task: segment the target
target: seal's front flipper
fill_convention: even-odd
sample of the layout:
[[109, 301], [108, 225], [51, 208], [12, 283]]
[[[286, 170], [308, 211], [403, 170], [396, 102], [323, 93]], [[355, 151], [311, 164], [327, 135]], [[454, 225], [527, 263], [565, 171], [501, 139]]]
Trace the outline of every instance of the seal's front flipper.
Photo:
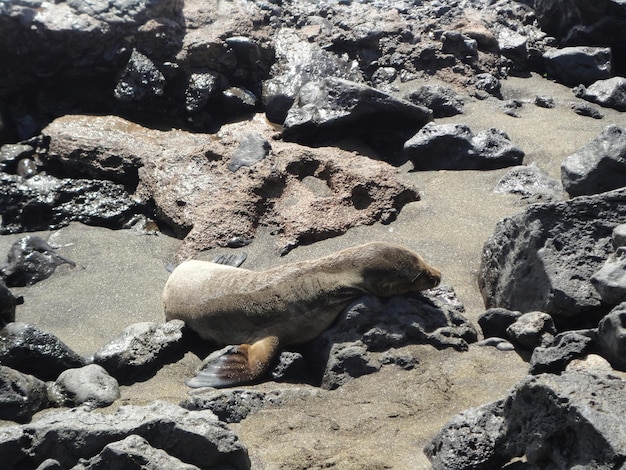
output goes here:
[[266, 371], [278, 350], [278, 337], [267, 337], [252, 344], [232, 345], [211, 353], [203, 362], [195, 377], [187, 381], [187, 385], [194, 388], [205, 387], [213, 387], [217, 388], [234, 386], [252, 382], [260, 378]]

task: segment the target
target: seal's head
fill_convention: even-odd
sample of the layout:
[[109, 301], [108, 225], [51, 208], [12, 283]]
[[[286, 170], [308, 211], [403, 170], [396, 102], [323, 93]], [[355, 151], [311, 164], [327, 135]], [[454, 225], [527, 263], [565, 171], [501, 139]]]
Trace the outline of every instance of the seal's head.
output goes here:
[[380, 296], [387, 296], [414, 293], [435, 287], [441, 282], [441, 272], [424, 261], [420, 255], [408, 249], [398, 245], [381, 242], [374, 242], [361, 247], [362, 270], [363, 287], [367, 292]]

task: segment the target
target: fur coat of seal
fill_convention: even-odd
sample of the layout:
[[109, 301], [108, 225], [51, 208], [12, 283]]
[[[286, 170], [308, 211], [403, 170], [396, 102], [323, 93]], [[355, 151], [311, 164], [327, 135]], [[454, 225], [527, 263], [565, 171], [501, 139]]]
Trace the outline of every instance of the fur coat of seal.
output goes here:
[[171, 274], [164, 289], [163, 301], [166, 320], [181, 319], [203, 339], [228, 346], [210, 355], [196, 377], [187, 382], [192, 387], [212, 386], [219, 387], [233, 386], [254, 381], [261, 378], [280, 349], [285, 345], [310, 341], [331, 325], [346, 305], [357, 297], [368, 294], [385, 297], [412, 293], [438, 286], [442, 273], [429, 265], [416, 253], [401, 246], [383, 242], [374, 242], [342, 250], [322, 258], [288, 264], [269, 270], [257, 272], [204, 261], [191, 260], [181, 263]]

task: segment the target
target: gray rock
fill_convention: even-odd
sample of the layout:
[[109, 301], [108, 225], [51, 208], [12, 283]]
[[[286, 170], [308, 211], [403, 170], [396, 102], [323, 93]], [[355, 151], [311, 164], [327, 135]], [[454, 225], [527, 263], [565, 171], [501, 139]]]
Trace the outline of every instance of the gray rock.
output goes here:
[[542, 108], [551, 109], [555, 107], [555, 103], [553, 98], [548, 96], [537, 95], [535, 98], [534, 103], [537, 106]]
[[587, 85], [597, 81], [610, 78], [612, 74], [612, 56], [610, 48], [598, 47], [587, 47], [580, 46], [576, 47], [568, 47], [560, 49], [550, 49], [543, 54], [544, 61], [547, 73], [563, 84], [571, 86], [580, 84]]
[[174, 320], [163, 323], [144, 322], [131, 325], [124, 329], [121, 335], [100, 349], [94, 356], [94, 362], [106, 369], [108, 373], [123, 383], [131, 383], [136, 380], [144, 379], [152, 374], [166, 362], [176, 359], [183, 353], [185, 348], [184, 339], [185, 323], [180, 320]]
[[509, 460], [498, 451], [501, 444], [502, 430], [504, 426], [503, 401], [498, 401], [466, 410], [455, 416], [444, 426], [424, 449], [424, 453], [430, 461], [433, 470], [459, 470], [463, 469], [484, 470], [499, 468]]
[[477, 90], [482, 91], [488, 94], [487, 96], [483, 96], [477, 95], [478, 98], [485, 98], [489, 95], [500, 97], [501, 86], [500, 82], [496, 77], [489, 73], [480, 73], [475, 77], [476, 83], [475, 85]]
[[613, 246], [616, 250], [619, 247], [626, 246], [626, 224], [620, 224], [615, 227], [612, 236]]
[[587, 103], [582, 103], [576, 102], [571, 105], [571, 109], [577, 114], [582, 116], [591, 117], [595, 119], [603, 119], [604, 115], [595, 107], [592, 106]]
[[356, 82], [363, 82], [361, 73], [348, 61], [328, 51], [322, 49], [316, 44], [303, 40], [296, 31], [288, 28], [282, 28], [277, 33], [275, 38], [276, 62], [272, 67], [272, 77], [264, 82], [262, 99], [267, 117], [270, 121], [282, 124], [287, 116], [289, 110], [295, 101], [302, 86], [311, 81], [319, 81], [327, 77], [333, 77], [342, 78]]
[[106, 445], [102, 451], [97, 455], [88, 460], [82, 460], [70, 470], [88, 470], [107, 469], [128, 470], [159, 470], [168, 468], [186, 470], [198, 470], [199, 467], [185, 463], [178, 459], [169, 455], [163, 450], [152, 447], [146, 440], [139, 436], [135, 435], [131, 435], [122, 440]]
[[18, 322], [8, 324], [0, 330], [0, 364], [4, 365], [28, 374], [32, 374], [42, 380], [54, 380], [66, 369], [81, 367], [86, 364], [86, 360], [77, 354], [55, 336], [49, 333], [44, 332], [35, 326]]
[[411, 138], [404, 143], [404, 153], [413, 163], [415, 170], [456, 169], [460, 170], [471, 169], [492, 169], [521, 164], [524, 152], [512, 144], [505, 132], [492, 128], [474, 135], [468, 126], [461, 124], [440, 124], [428, 123]]
[[401, 296], [386, 298], [367, 296], [361, 298], [348, 305], [340, 315], [336, 323], [307, 345], [302, 354], [314, 370], [320, 371], [322, 388], [334, 389], [357, 377], [379, 370], [382, 364], [392, 362], [389, 350], [396, 349], [409, 344], [430, 344], [439, 349], [450, 347], [461, 351], [468, 349], [468, 344], [477, 341], [477, 334], [474, 328], [463, 316], [464, 308], [458, 301], [453, 291], [447, 287], [440, 287], [428, 291], [418, 296]]
[[398, 146], [425, 124], [432, 120], [432, 112], [428, 109], [394, 97], [388, 94], [363, 84], [333, 77], [329, 77], [319, 81], [311, 81], [300, 88], [297, 99], [289, 110], [284, 122], [283, 135], [287, 140], [305, 144], [318, 143], [328, 143], [351, 136], [356, 136], [369, 143], [388, 136]]
[[242, 137], [239, 146], [235, 152], [228, 166], [228, 169], [234, 172], [245, 165], [249, 167], [262, 160], [268, 155], [271, 150], [271, 146], [269, 142], [261, 136], [257, 134], [250, 133]]
[[430, 460], [434, 470], [463, 469], [486, 469], [500, 468], [514, 458], [521, 457], [533, 468], [589, 468], [607, 470], [620, 467], [626, 456], [626, 424], [622, 418], [625, 411], [626, 403], [623, 399], [626, 382], [596, 369], [593, 373], [577, 372], [566, 372], [560, 375], [546, 374], [526, 377], [504, 400], [464, 411], [451, 419], [424, 450]]
[[445, 31], [441, 36], [442, 48], [442, 52], [446, 54], [452, 54], [463, 61], [471, 61], [477, 58], [478, 54], [478, 44], [476, 40], [464, 35], [458, 31]]
[[155, 65], [153, 61], [145, 55], [134, 49], [133, 50], [127, 64], [113, 92], [113, 96], [118, 100], [122, 102], [139, 101], [145, 99], [163, 95], [166, 83], [165, 78]]
[[536, 18], [543, 31], [554, 37], [563, 45], [578, 45], [582, 44], [599, 45], [612, 45], [616, 46], [623, 45], [626, 39], [626, 35], [623, 28], [623, 24], [626, 19], [626, 7], [621, 0], [598, 0], [591, 2], [584, 0], [535, 0], [534, 5]]
[[187, 410], [210, 410], [222, 421], [229, 423], [238, 423], [250, 415], [265, 407], [272, 406], [279, 406], [289, 399], [314, 396], [319, 394], [319, 390], [314, 388], [293, 388], [265, 391], [246, 389], [217, 390], [210, 388], [191, 390], [188, 398], [179, 405]]
[[572, 331], [562, 333], [556, 336], [551, 344], [545, 347], [541, 346], [535, 348], [530, 359], [530, 374], [551, 373], [561, 373], [573, 359], [584, 357], [595, 346], [594, 341], [596, 337], [596, 330], [585, 330], [583, 331]]
[[595, 194], [626, 186], [626, 129], [616, 125], [610, 125], [603, 129], [594, 140], [565, 159], [561, 166], [561, 178], [565, 189], [571, 197], [587, 194]]
[[507, 456], [525, 456], [527, 461], [542, 468], [576, 468], [613, 469], [622, 465], [626, 456], [626, 424], [623, 419], [626, 408], [624, 398], [625, 382], [609, 374], [565, 373], [560, 375], [544, 374], [526, 379], [505, 399], [504, 412], [506, 426], [504, 436], [500, 443], [499, 452], [505, 452]]
[[34, 154], [35, 150], [33, 146], [26, 144], [5, 144], [0, 147], [0, 171], [11, 173], [17, 173], [18, 162], [25, 158], [29, 158]]
[[520, 65], [524, 66], [528, 56], [528, 36], [505, 27], [498, 30], [497, 39], [498, 45], [501, 52], [504, 56], [513, 60], [516, 66]]
[[34, 284], [51, 276], [59, 265], [66, 264], [75, 267], [74, 262], [56, 253], [55, 248], [38, 236], [29, 235], [20, 239], [13, 243], [8, 254], [6, 265], [0, 267], [0, 275], [9, 287], [20, 286], [26, 286]]
[[0, 276], [0, 329], [4, 327], [7, 323], [14, 322], [15, 320], [16, 305], [23, 303], [23, 299], [21, 296], [16, 298], [11, 292]]
[[478, 320], [477, 320], [485, 338], [493, 337], [506, 338], [506, 329], [512, 324], [523, 314], [518, 311], [513, 311], [503, 308], [491, 308], [479, 315]]
[[622, 111], [626, 111], [626, 78], [622, 77], [615, 77], [604, 80], [599, 80], [594, 83], [582, 91], [579, 97], [598, 104], [604, 107], [613, 108]]
[[626, 301], [626, 247], [618, 247], [615, 253], [611, 254], [604, 264], [598, 271], [594, 273], [590, 280], [594, 287], [600, 295], [603, 302], [611, 305], [615, 305]]
[[122, 406], [114, 413], [101, 413], [80, 408], [55, 412], [49, 412], [30, 424], [0, 427], [0, 452], [4, 457], [3, 465], [9, 468], [15, 468], [17, 464], [34, 468], [46, 459], [56, 459], [63, 468], [70, 468], [79, 463], [79, 459], [89, 459], [100, 453], [106, 445], [122, 440], [131, 435], [138, 435], [155, 448], [161, 450], [185, 463], [197, 466], [202, 469], [219, 468], [250, 469], [250, 462], [245, 447], [239, 442], [236, 435], [210, 411], [189, 411], [175, 405], [163, 402], [156, 402], [148, 406]]
[[439, 85], [430, 85], [426, 84], [406, 94], [406, 99], [412, 103], [426, 107], [432, 110], [434, 118], [447, 117], [463, 113], [464, 99], [450, 88]]
[[19, 176], [0, 173], [0, 206], [5, 207], [0, 228], [0, 234], [42, 230], [53, 230], [67, 225], [72, 221], [78, 221], [90, 225], [99, 225], [111, 228], [120, 228], [137, 213], [142, 211], [140, 204], [131, 197], [123, 186], [104, 180], [72, 179], [66, 178], [60, 179], [47, 175], [39, 175], [26, 179]]
[[63, 470], [63, 469], [59, 463], [59, 462], [53, 459], [47, 459], [39, 465], [36, 470]]
[[529, 312], [523, 314], [513, 323], [506, 329], [507, 336], [515, 344], [523, 348], [531, 351], [537, 347], [542, 346], [546, 346], [552, 343], [556, 330], [552, 317], [544, 312]]
[[547, 202], [557, 202], [565, 199], [563, 187], [560, 181], [551, 177], [533, 163], [530, 165], [524, 165], [511, 168], [500, 180], [494, 189], [494, 193], [512, 193], [520, 196], [521, 201], [528, 203]]
[[28, 422], [34, 414], [49, 405], [48, 394], [46, 383], [31, 375], [25, 374], [0, 364], [0, 419], [21, 422]]
[[61, 373], [53, 385], [50, 386], [49, 394], [54, 396], [55, 406], [67, 406], [71, 407], [80, 405], [84, 405], [91, 409], [108, 406], [120, 398], [120, 389], [117, 381], [107, 373], [105, 369], [98, 365], [94, 364], [90, 364], [81, 368], [73, 369], [69, 369]]
[[590, 281], [591, 276], [599, 269], [612, 250], [611, 243], [612, 232], [618, 220], [626, 219], [626, 188], [593, 196], [578, 197], [565, 202], [529, 205], [522, 213], [504, 219], [497, 224], [494, 234], [485, 242], [479, 276], [479, 286], [487, 308], [499, 307], [522, 311], [542, 311], [551, 315], [557, 322], [582, 322], [577, 328], [592, 327], [608, 311]]
[[190, 74], [185, 92], [185, 109], [191, 113], [202, 110], [206, 105], [211, 97], [215, 96], [221, 89], [222, 81], [218, 75], [214, 72], [208, 71], [197, 71]]
[[598, 326], [598, 342], [603, 355], [616, 369], [626, 371], [626, 301], [612, 309], [600, 322]]
[[307, 373], [308, 371], [307, 363], [302, 354], [296, 352], [284, 351], [279, 355], [278, 363], [271, 372], [271, 376], [274, 381], [281, 382], [301, 382], [305, 381], [309, 378]]

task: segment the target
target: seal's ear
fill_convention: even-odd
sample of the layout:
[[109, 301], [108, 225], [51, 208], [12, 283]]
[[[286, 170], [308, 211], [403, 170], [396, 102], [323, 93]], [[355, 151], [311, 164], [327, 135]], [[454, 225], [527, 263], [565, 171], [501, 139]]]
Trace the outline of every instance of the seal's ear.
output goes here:
[[195, 377], [186, 382], [188, 386], [193, 388], [206, 387], [213, 387], [218, 388], [234, 386], [252, 382], [262, 377], [278, 350], [278, 337], [270, 336], [251, 344], [231, 345], [210, 354], [203, 362]]

